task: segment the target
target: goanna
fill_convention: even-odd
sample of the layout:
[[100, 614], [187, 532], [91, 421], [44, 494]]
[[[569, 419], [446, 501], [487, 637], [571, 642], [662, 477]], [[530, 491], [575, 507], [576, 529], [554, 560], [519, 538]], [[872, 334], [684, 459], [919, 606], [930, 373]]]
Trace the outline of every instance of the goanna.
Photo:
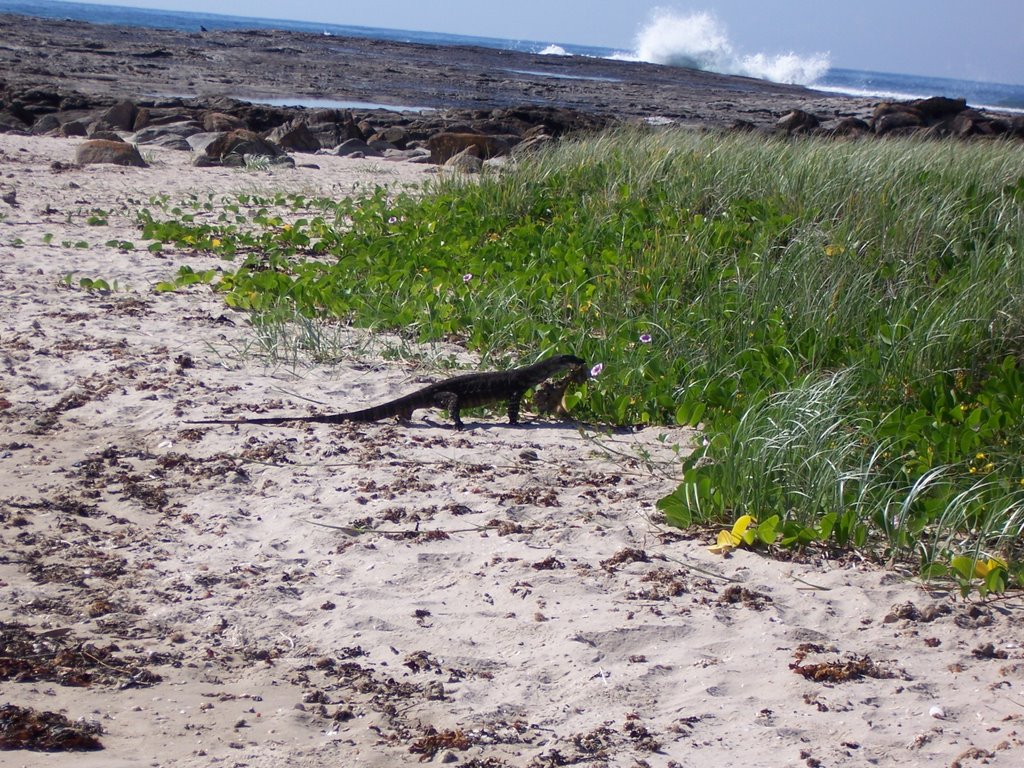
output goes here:
[[415, 410], [426, 408], [442, 408], [448, 410], [456, 429], [464, 428], [459, 412], [464, 409], [506, 401], [509, 424], [518, 424], [521, 400], [527, 391], [541, 384], [563, 370], [580, 371], [586, 367], [584, 360], [573, 355], [564, 354], [550, 357], [534, 364], [502, 371], [465, 374], [435, 383], [397, 399], [365, 409], [337, 414], [202, 420], [187, 422], [193, 424], [259, 424], [272, 425], [302, 422], [332, 424], [344, 422], [372, 422], [391, 417], [410, 420]]

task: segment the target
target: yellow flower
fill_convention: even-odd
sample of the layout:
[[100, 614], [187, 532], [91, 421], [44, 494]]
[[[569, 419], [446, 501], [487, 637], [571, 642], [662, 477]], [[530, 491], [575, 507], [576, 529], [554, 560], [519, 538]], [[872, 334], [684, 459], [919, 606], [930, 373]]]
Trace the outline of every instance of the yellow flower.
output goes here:
[[214, 248], [219, 248], [221, 245], [221, 240], [218, 238], [214, 238], [211, 242], [211, 247]]
[[978, 452], [980, 453], [977, 453], [975, 458], [980, 460], [983, 459], [987, 458], [986, 454], [984, 453]]

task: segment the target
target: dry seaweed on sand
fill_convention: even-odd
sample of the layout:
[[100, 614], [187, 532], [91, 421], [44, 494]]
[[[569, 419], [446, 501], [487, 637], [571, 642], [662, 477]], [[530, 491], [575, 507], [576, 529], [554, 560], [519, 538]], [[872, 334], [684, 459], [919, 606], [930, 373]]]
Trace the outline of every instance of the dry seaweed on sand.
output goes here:
[[104, 748], [97, 736], [103, 731], [97, 723], [73, 723], [65, 716], [57, 713], [6, 704], [0, 707], [0, 750], [25, 750], [50, 752], [65, 751], [92, 751]]

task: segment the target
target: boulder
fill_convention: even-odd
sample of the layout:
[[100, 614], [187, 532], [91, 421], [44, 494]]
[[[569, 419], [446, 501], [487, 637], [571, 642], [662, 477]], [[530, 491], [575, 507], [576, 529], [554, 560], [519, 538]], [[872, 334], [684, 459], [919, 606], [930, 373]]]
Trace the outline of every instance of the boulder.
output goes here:
[[366, 142], [370, 148], [382, 155], [397, 148], [389, 142], [379, 139], [371, 139]]
[[154, 109], [152, 110], [147, 110], [148, 114], [145, 124], [135, 130], [151, 126], [161, 126], [187, 122], [196, 123], [197, 128], [199, 124], [195, 116], [188, 112], [180, 110], [164, 110]]
[[403, 126], [390, 126], [373, 134], [368, 141], [372, 144], [373, 141], [382, 141], [401, 149], [405, 149], [408, 141], [408, 132]]
[[129, 131], [133, 130], [136, 116], [138, 109], [135, 104], [129, 101], [122, 101], [112, 106], [102, 113], [99, 119], [102, 124], [108, 129], [124, 131]]
[[996, 135], [998, 131], [992, 119], [974, 110], [967, 109], [960, 112], [952, 121], [951, 129], [953, 134], [962, 138], [973, 136], [987, 136]]
[[63, 95], [59, 103], [59, 111], [86, 110], [92, 108], [93, 104], [87, 96], [76, 91], [72, 91]]
[[0, 133], [27, 133], [29, 126], [25, 121], [9, 112], [0, 112]]
[[229, 132], [218, 134], [205, 148], [205, 153], [207, 157], [218, 160], [226, 165], [243, 165], [253, 159], [262, 157], [272, 160], [286, 156], [285, 152], [277, 146], [265, 140], [255, 133], [245, 129], [237, 129]]
[[924, 125], [923, 119], [919, 113], [914, 110], [903, 105], [898, 105], [903, 108], [890, 108], [893, 106], [888, 104], [886, 109], [876, 108], [876, 114], [872, 121], [874, 132], [878, 135], [884, 135], [897, 131], [906, 133], [910, 129], [916, 129]]
[[191, 148], [186, 139], [191, 136], [201, 132], [199, 124], [193, 121], [161, 125], [152, 125], [135, 132], [131, 138], [132, 142], [138, 144], [158, 144], [186, 150]]
[[203, 130], [207, 132], [224, 132], [244, 128], [246, 128], [244, 121], [239, 118], [232, 115], [221, 112], [211, 111], [203, 115]]
[[776, 126], [779, 130], [786, 132], [788, 134], [809, 132], [818, 128], [820, 124], [819, 118], [815, 115], [799, 109], [794, 109], [785, 115], [777, 121]]
[[451, 158], [472, 146], [477, 148], [477, 159], [486, 159], [508, 153], [514, 144], [518, 141], [518, 137], [512, 137], [515, 141], [510, 140], [510, 137], [464, 133], [441, 132], [433, 136], [428, 140], [427, 145], [430, 150], [432, 162], [439, 165], [444, 164]]
[[966, 99], [955, 99], [944, 97], [931, 97], [924, 99], [920, 99], [909, 102], [908, 106], [920, 115], [925, 123], [930, 125], [934, 122], [954, 117], [961, 112], [967, 109]]
[[857, 136], [869, 133], [872, 127], [865, 121], [859, 118], [853, 117], [847, 117], [840, 120], [832, 129], [832, 134], [840, 136]]
[[58, 134], [61, 129], [61, 124], [59, 119], [53, 114], [45, 114], [35, 121], [31, 128], [31, 132], [35, 135], [52, 134]]
[[298, 152], [314, 153], [322, 148], [318, 139], [313, 134], [304, 120], [294, 119], [270, 131], [266, 136], [267, 140], [285, 149]]
[[99, 140], [106, 140], [119, 142], [124, 141], [119, 134], [113, 131], [100, 129], [96, 127], [100, 124], [96, 124], [92, 128], [91, 132], [88, 134], [89, 138]]
[[331, 153], [340, 156], [379, 157], [383, 154], [374, 149], [361, 139], [352, 138], [341, 143], [332, 150]]
[[549, 145], [554, 139], [546, 133], [538, 133], [525, 139], [513, 147], [512, 152], [512, 156], [520, 156], [536, 152], [544, 147]]
[[64, 137], [83, 137], [88, 135], [88, 125], [86, 121], [80, 120], [71, 120], [61, 125], [60, 130], [60, 135]]
[[480, 150], [478, 146], [472, 144], [467, 146], [462, 150], [445, 161], [444, 166], [459, 171], [466, 173], [479, 173], [482, 169], [483, 165], [483, 161], [480, 156]]
[[135, 146], [122, 141], [104, 140], [90, 140], [82, 143], [77, 147], [75, 162], [81, 165], [105, 163], [125, 166], [146, 167], [145, 163]]
[[199, 132], [191, 135], [185, 138], [192, 151], [206, 155], [207, 149], [211, 143], [217, 140], [223, 134], [220, 132]]

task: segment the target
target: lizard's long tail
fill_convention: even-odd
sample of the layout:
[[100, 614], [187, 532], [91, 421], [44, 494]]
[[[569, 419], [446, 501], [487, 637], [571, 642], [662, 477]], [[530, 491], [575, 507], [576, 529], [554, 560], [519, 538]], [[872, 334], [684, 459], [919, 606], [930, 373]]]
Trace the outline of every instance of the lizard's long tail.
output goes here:
[[335, 424], [347, 421], [358, 421], [369, 420], [359, 418], [360, 411], [352, 413], [300, 416], [263, 417], [240, 419], [214, 419], [185, 421], [184, 424], [258, 424], [275, 425], [298, 422]]

